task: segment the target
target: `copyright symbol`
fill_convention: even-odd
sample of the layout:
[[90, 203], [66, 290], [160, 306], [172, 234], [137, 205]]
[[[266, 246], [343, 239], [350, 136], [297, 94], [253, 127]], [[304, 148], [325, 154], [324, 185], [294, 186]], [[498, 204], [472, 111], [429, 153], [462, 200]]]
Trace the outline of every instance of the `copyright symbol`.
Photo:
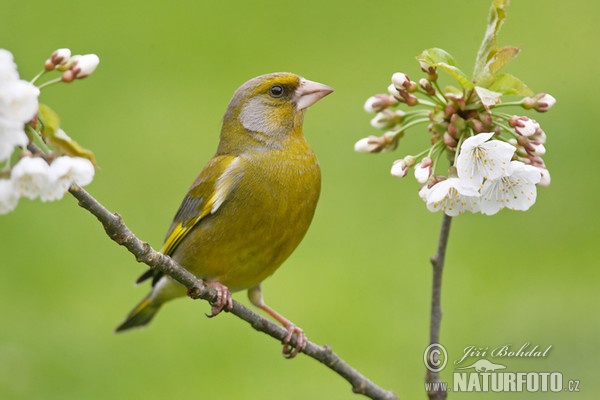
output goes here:
[[445, 368], [447, 361], [447, 352], [443, 345], [436, 343], [431, 344], [425, 349], [423, 358], [424, 362], [427, 369], [432, 372], [439, 372]]

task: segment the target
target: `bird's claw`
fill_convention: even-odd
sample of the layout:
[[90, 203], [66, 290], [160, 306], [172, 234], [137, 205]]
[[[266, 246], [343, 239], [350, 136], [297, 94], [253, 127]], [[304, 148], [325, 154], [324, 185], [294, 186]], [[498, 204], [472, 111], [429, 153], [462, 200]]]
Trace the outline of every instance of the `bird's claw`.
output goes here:
[[211, 318], [219, 314], [222, 310], [229, 311], [233, 308], [233, 302], [231, 293], [227, 287], [217, 282], [210, 282], [207, 284], [216, 289], [217, 293], [217, 297], [214, 301], [210, 302], [211, 306], [211, 314], [206, 314], [207, 317]]
[[[286, 327], [288, 333], [282, 341], [283, 346], [282, 353], [285, 358], [293, 358], [306, 347], [307, 342], [307, 338], [305, 334], [302, 329], [292, 324]], [[290, 342], [294, 334], [296, 334], [296, 345], [295, 347], [290, 344]]]

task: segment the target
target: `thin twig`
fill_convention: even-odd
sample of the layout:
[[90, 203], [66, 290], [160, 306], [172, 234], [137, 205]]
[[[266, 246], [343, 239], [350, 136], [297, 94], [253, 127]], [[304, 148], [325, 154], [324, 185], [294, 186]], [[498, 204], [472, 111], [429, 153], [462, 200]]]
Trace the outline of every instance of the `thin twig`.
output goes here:
[[[442, 278], [446, 251], [452, 219], [453, 218], [444, 213], [440, 231], [437, 251], [435, 255], [430, 259], [433, 269], [431, 308], [430, 327], [430, 345], [436, 344], [440, 344], [440, 331], [442, 315], [441, 304], [441, 300]], [[435, 370], [427, 369], [426, 380], [429, 386], [428, 396], [430, 400], [441, 400], [447, 398], [447, 393], [439, 384], [440, 380], [439, 373]]]
[[[120, 215], [109, 211], [85, 190], [77, 185], [72, 185], [68, 191], [78, 200], [80, 206], [92, 213], [102, 224], [108, 236], [117, 243], [123, 246], [136, 257], [136, 260], [167, 274], [187, 288], [190, 297], [203, 299], [210, 302], [216, 300], [217, 294], [215, 289], [207, 285], [178, 264], [171, 258], [156, 251], [147, 243], [140, 240], [135, 235], [124, 223]], [[364, 376], [333, 352], [329, 346], [319, 346], [309, 341], [302, 352], [325, 365], [348, 381], [352, 386], [353, 392], [364, 395], [372, 399], [393, 400], [399, 399], [395, 394], [380, 387]], [[234, 300], [232, 309], [230, 312], [248, 323], [255, 329], [281, 341], [287, 336], [287, 330], [263, 317]], [[296, 346], [295, 337], [290, 344]]]

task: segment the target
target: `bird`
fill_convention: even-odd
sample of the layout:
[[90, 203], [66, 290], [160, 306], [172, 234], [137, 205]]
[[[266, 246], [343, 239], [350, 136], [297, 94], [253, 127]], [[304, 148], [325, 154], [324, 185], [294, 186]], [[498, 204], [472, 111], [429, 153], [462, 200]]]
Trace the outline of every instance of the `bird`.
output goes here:
[[[215, 154], [204, 167], [189, 189], [174, 217], [165, 239], [161, 253], [168, 255], [194, 275], [217, 290], [218, 300], [211, 304], [211, 317], [232, 308], [232, 292], [247, 290], [250, 302], [267, 313], [284, 326], [288, 333], [282, 342], [284, 356], [292, 358], [306, 346], [307, 340], [303, 330], [265, 303], [261, 288], [262, 282], [276, 271], [297, 247], [305, 235], [313, 218], [321, 190], [321, 173], [318, 159], [303, 135], [304, 114], [308, 107], [334, 91], [331, 87], [288, 72], [277, 72], [256, 77], [242, 84], [233, 95], [223, 117], [219, 143]], [[169, 276], [150, 268], [138, 278], [137, 284], [151, 278], [152, 290], [129, 314], [123, 323], [116, 328], [116, 332], [147, 325], [165, 302], [187, 295], [186, 288]], [[296, 337], [295, 347], [289, 343], [295, 333]]]

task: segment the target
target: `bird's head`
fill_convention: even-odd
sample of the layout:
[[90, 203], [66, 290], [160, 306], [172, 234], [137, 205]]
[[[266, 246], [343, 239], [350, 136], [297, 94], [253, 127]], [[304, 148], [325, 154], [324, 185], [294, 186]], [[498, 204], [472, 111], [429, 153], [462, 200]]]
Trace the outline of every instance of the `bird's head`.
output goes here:
[[310, 106], [334, 90], [323, 84], [311, 81], [291, 73], [272, 73], [254, 78], [246, 82], [234, 93], [223, 119], [220, 149], [231, 152], [249, 144], [255, 144], [268, 147], [276, 147], [282, 144], [286, 138], [293, 134], [301, 134], [304, 111]]

